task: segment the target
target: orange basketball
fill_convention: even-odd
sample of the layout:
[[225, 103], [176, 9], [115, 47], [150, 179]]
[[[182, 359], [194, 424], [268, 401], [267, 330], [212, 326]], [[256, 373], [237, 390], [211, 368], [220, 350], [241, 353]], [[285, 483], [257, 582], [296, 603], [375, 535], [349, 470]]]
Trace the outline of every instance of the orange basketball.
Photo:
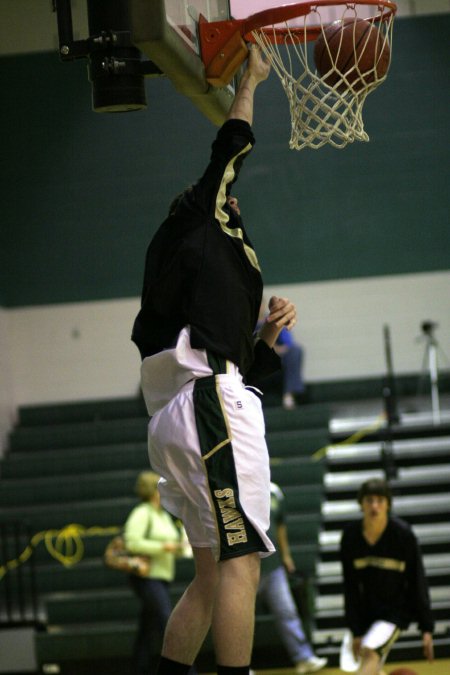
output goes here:
[[418, 675], [418, 673], [408, 668], [398, 668], [397, 670], [391, 671], [389, 675]]
[[[326, 27], [315, 43], [314, 56], [317, 71], [327, 84], [332, 87], [336, 86], [340, 93], [351, 86], [355, 91], [360, 91], [367, 85], [384, 76], [388, 69], [390, 61], [390, 51], [388, 43], [373, 22], [362, 19], [337, 21]], [[342, 77], [344, 82], [338, 84]]]

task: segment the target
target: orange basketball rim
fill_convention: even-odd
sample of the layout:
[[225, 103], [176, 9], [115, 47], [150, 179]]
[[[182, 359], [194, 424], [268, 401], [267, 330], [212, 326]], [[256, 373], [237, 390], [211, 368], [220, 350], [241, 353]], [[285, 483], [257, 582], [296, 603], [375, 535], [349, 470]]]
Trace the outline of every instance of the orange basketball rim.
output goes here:
[[330, 68], [333, 72], [324, 77], [313, 65], [314, 60], [308, 52], [308, 43], [319, 38], [327, 39], [326, 29], [331, 23], [343, 26], [363, 20], [368, 22], [370, 43], [377, 42], [374, 54], [391, 52], [393, 22], [397, 8], [395, 3], [387, 0], [357, 0], [352, 2], [335, 0], [316, 0], [316, 2], [303, 2], [266, 9], [244, 19], [210, 22], [200, 17], [199, 26], [200, 52], [205, 68], [207, 82], [216, 87], [223, 87], [230, 82], [247, 56], [248, 50], [246, 43], [253, 42], [258, 44], [278, 76], [289, 101], [292, 127], [290, 147], [299, 150], [305, 147], [317, 149], [328, 143], [339, 149], [356, 140], [369, 141], [362, 119], [362, 109], [366, 96], [383, 82], [387, 74], [387, 69], [379, 69], [374, 60], [372, 77], [358, 73], [359, 57], [355, 41], [354, 70], [351, 75], [340, 72], [338, 62], [331, 59]]

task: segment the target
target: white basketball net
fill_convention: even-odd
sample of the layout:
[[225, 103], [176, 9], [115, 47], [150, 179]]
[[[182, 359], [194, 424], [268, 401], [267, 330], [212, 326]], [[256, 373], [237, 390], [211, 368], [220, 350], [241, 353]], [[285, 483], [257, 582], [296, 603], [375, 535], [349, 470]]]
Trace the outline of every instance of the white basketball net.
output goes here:
[[[298, 38], [299, 24], [307, 36], [307, 26], [315, 25], [319, 26], [322, 34], [329, 23], [323, 23], [319, 5], [309, 15], [295, 19], [295, 33], [292, 32], [293, 20], [253, 31], [253, 36], [280, 79], [289, 101], [292, 129], [289, 145], [291, 149], [300, 150], [306, 147], [317, 149], [328, 143], [337, 148], [342, 148], [356, 140], [368, 141], [370, 136], [365, 132], [362, 116], [362, 109], [367, 95], [376, 89], [386, 78], [387, 73], [378, 78], [376, 62], [369, 78], [367, 70], [363, 75], [359, 72], [357, 62], [348, 72], [342, 73], [337, 69], [327, 42], [325, 42], [332, 68], [323, 78], [317, 73], [311, 48], [308, 51], [308, 41]], [[371, 30], [378, 30], [380, 44], [377, 53], [381, 53], [386, 43], [390, 49], [392, 43], [393, 13], [382, 21], [376, 21], [370, 17]], [[362, 17], [357, 15], [357, 11], [362, 9], [360, 4], [348, 2], [342, 13], [341, 21], [355, 20]], [[286, 30], [284, 44], [277, 44], [275, 38], [275, 29], [281, 27]], [[330, 76], [338, 81], [331, 86], [323, 80]], [[381, 5], [378, 9], [378, 14], [382, 14], [385, 8]]]

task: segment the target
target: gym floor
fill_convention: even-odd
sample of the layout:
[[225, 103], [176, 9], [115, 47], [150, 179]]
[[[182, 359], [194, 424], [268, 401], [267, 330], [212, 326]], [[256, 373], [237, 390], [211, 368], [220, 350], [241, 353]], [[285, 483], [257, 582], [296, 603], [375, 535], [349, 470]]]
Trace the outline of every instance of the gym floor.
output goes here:
[[[406, 663], [398, 662], [385, 666], [384, 674], [389, 675], [402, 668], [408, 669], [419, 675], [450, 675], [450, 660], [446, 659], [439, 659], [430, 664], [424, 661], [415, 661]], [[255, 675], [294, 675], [294, 669], [285, 669], [258, 670], [254, 671]], [[337, 668], [327, 668], [320, 671], [320, 675], [343, 675], [343, 671]]]

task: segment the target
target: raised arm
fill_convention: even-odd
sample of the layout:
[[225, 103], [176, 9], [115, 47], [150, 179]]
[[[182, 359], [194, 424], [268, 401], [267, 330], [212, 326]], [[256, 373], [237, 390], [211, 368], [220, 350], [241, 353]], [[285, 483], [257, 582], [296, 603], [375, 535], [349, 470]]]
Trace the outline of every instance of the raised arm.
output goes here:
[[233, 103], [228, 114], [227, 119], [240, 119], [252, 125], [253, 117], [253, 105], [254, 93], [258, 84], [267, 79], [270, 71], [270, 65], [264, 60], [259, 47], [255, 44], [251, 44], [249, 48], [249, 53], [247, 67], [242, 77]]

